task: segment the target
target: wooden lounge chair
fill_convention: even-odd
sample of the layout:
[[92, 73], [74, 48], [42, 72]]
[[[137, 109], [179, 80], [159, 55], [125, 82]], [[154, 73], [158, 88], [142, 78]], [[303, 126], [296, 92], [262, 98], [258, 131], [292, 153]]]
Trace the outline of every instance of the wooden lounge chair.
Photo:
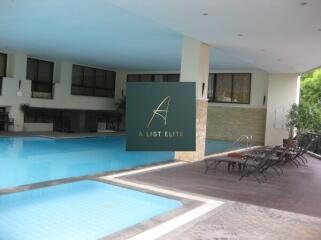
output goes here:
[[209, 159], [205, 159], [205, 173], [212, 169], [216, 169], [218, 165], [219, 165], [222, 163], [226, 163], [228, 167], [228, 171], [229, 173], [232, 167], [234, 169], [235, 165], [237, 165], [239, 166], [239, 170], [242, 170], [243, 168], [243, 164], [245, 163], [245, 159], [243, 155], [241, 155], [245, 153], [241, 153], [237, 156], [234, 156], [228, 155], [210, 158]]
[[265, 172], [269, 169], [271, 168], [276, 172], [278, 173], [274, 164], [271, 160], [276, 152], [279, 148], [279, 146], [275, 146], [275, 147], [271, 149], [264, 152], [263, 155], [260, 153], [256, 155], [255, 154], [251, 156], [247, 156], [244, 163], [244, 171], [242, 171], [240, 179], [241, 180], [245, 177], [254, 176], [259, 183], [262, 183], [262, 177], [265, 181], [266, 179]]

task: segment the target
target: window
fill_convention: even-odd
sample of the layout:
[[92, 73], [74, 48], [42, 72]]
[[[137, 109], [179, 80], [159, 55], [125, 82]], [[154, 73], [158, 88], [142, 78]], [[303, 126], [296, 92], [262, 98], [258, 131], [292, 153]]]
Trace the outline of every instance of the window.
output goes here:
[[73, 65], [72, 76], [72, 81], [71, 94], [76, 95], [94, 96], [101, 97], [114, 97], [115, 91], [115, 83], [116, 73], [111, 71], [76, 65]]
[[2, 92], [2, 78], [6, 76], [7, 59], [7, 55], [3, 53], [0, 53], [0, 96]]
[[179, 82], [180, 75], [178, 74], [167, 74], [166, 77], [167, 77], [166, 80], [168, 82]]
[[209, 101], [214, 102], [231, 103], [250, 104], [251, 78], [251, 73], [218, 73], [209, 75], [208, 92], [208, 97]]
[[46, 61], [30, 58], [28, 58], [27, 63], [27, 79], [32, 81], [31, 89], [32, 91], [32, 97], [35, 98], [43, 98], [52, 99], [53, 97], [53, 74], [54, 64], [55, 63]]
[[127, 82], [140, 82], [140, 75], [133, 74], [131, 75], [127, 75]]
[[30, 108], [24, 111], [24, 123], [52, 123], [54, 122], [55, 114], [55, 110], [41, 109], [34, 108]]
[[128, 75], [127, 76], [127, 82], [178, 82], [179, 80], [180, 75], [178, 74], [130, 74]]

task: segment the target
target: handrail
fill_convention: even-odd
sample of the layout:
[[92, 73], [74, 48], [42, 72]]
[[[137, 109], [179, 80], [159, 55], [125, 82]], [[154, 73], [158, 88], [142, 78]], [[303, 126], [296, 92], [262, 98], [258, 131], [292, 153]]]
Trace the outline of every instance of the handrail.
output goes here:
[[252, 147], [253, 140], [253, 136], [251, 135], [241, 135], [237, 140], [232, 143], [231, 147], [233, 147], [237, 144], [241, 144], [245, 139], [246, 142], [246, 148], [248, 148]]

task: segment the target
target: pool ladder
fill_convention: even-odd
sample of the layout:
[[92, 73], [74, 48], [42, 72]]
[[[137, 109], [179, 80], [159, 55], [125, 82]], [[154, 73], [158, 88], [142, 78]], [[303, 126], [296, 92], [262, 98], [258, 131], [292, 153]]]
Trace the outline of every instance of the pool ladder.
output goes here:
[[232, 143], [231, 148], [235, 147], [238, 143], [238, 146], [242, 146], [241, 143], [245, 143], [246, 147], [247, 148], [248, 148], [252, 147], [253, 143], [253, 136], [251, 135], [241, 135], [237, 140]]

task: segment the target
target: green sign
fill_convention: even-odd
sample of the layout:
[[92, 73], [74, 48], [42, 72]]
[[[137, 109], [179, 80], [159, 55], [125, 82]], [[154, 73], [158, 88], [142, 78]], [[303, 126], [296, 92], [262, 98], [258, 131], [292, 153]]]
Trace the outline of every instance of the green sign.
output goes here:
[[151, 82], [147, 83], [127, 83], [126, 110], [126, 120], [127, 140], [126, 147], [128, 151], [195, 151], [195, 127], [196, 123], [195, 116], [196, 112], [195, 83], [169, 82]]

